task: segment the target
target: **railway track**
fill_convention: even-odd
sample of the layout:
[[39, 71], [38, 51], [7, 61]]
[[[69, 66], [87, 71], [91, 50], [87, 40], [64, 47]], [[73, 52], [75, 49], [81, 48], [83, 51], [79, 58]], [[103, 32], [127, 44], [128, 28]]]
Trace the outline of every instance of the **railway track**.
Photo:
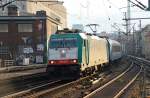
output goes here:
[[[82, 89], [82, 88], [86, 89], [86, 86], [87, 86], [91, 87], [89, 86], [93, 85], [91, 81], [92, 80], [96, 79], [96, 78], [103, 81], [103, 78], [105, 81], [105, 76], [108, 76], [110, 80], [111, 79], [113, 78], [109, 76], [111, 72], [107, 71], [108, 72], [104, 72], [100, 74], [98, 73], [96, 73], [90, 76], [85, 77], [75, 81], [69, 82], [71, 81], [60, 81], [62, 80], [55, 81], [51, 82], [53, 81], [47, 81], [47, 83], [43, 81], [44, 82], [40, 81], [40, 82], [35, 81], [36, 84], [34, 85], [30, 85], [31, 88], [29, 88], [25, 90], [20, 90], [22, 91], [14, 94], [11, 94], [7, 96], [2, 97], [5, 98], [40, 98], [38, 97], [47, 98], [52, 98], [64, 95], [66, 94], [66, 95], [73, 91], [73, 90], [78, 89]], [[85, 85], [84, 86], [85, 82], [89, 84], [87, 85]], [[70, 98], [70, 96], [68, 97], [61, 97], [64, 98]], [[116, 77], [114, 74], [113, 77]], [[72, 98], [76, 98], [78, 97], [74, 97]], [[29, 82], [28, 86], [30, 84]], [[101, 85], [103, 85], [102, 83]]]
[[[72, 82], [69, 80], [70, 81], [66, 80], [59, 80], [43, 84], [44, 85], [37, 86], [33, 88], [29, 89], [13, 94], [8, 95], [1, 98], [38, 98], [42, 96], [47, 96], [48, 93], [48, 98], [51, 98], [51, 95], [53, 95], [64, 92], [68, 91], [70, 88], [75, 87], [80, 84], [84, 81], [91, 79], [89, 78], [94, 78], [92, 77], [96, 75], [97, 74], [93, 74], [93, 75], [82, 78], [78, 80], [72, 81]], [[104, 73], [100, 75], [101, 76], [105, 75], [104, 74]], [[107, 74], [106, 72], [105, 74]]]
[[39, 74], [35, 74], [27, 76], [23, 76], [19, 77], [6, 80], [2, 81], [0, 81], [0, 97], [1, 97], [15, 93], [29, 89], [33, 88], [34, 87], [48, 83], [55, 81], [53, 80], [49, 78], [48, 78], [46, 73], [41, 73]]
[[140, 66], [134, 65], [136, 66], [133, 66], [128, 69], [117, 77], [112, 80], [99, 88], [95, 90], [89, 94], [84, 97], [85, 98], [118, 98], [123, 94], [125, 90], [127, 90], [129, 86], [133, 83], [140, 74], [141, 70], [142, 70]]
[[30, 95], [32, 95], [36, 93], [37, 92], [39, 92], [46, 89], [47, 88], [52, 88], [63, 84], [69, 82], [67, 81], [58, 80], [51, 82], [43, 84], [44, 85], [37, 86], [30, 89], [26, 90], [13, 94], [2, 97], [3, 98], [26, 98]]
[[[66, 97], [63, 97], [63, 95], [67, 95], [71, 93], [73, 93], [71, 92], [77, 89], [80, 89], [85, 88], [85, 90], [88, 85], [89, 87], [94, 84], [91, 83], [95, 83], [90, 81], [95, 79], [96, 79], [96, 78], [100, 80], [100, 79], [104, 79], [106, 77], [104, 76], [109, 76], [111, 72], [107, 71], [108, 72], [99, 73], [101, 74], [97, 73], [93, 74], [93, 75], [82, 78], [71, 82], [67, 81], [66, 82], [66, 83], [62, 81], [58, 81], [58, 84], [57, 82], [53, 84], [50, 84], [54, 86], [48, 86], [47, 84], [39, 86], [40, 87], [34, 87], [36, 88], [29, 89], [25, 91], [11, 95], [4, 97], [5, 98], [57, 98], [55, 97], [59, 98], [57, 97], [65, 98], [70, 98], [70, 96], [68, 97], [64, 96]], [[75, 98], [79, 98], [77, 97], [72, 97]], [[86, 84], [86, 85], [83, 84], [87, 83]], [[75, 92], [74, 94], [76, 94]], [[111, 77], [110, 78], [111, 80]], [[60, 82], [62, 83], [59, 83]]]
[[144, 58], [132, 56], [130, 54], [129, 57], [138, 63], [141, 63], [139, 64], [143, 65], [143, 69], [145, 70], [142, 71], [141, 80], [141, 85], [140, 83], [141, 87], [141, 98], [150, 98], [150, 73], [149, 75], [150, 71], [150, 61]]

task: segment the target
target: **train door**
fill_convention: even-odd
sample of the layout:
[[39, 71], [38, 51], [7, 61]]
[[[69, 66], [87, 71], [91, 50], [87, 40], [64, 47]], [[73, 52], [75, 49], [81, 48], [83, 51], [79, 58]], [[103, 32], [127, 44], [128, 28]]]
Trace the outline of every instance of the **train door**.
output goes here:
[[85, 42], [85, 53], [86, 65], [90, 64], [89, 63], [89, 41], [88, 40], [84, 40]]

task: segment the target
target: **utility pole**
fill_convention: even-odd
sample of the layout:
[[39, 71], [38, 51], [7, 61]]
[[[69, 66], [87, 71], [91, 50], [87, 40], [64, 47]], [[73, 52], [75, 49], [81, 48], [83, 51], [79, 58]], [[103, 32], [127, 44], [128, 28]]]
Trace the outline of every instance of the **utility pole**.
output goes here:
[[131, 32], [129, 31], [130, 29], [130, 2], [131, 1], [127, 0], [127, 16], [125, 16], [127, 20], [126, 19], [126, 23], [127, 27], [126, 25], [126, 31], [127, 35]]
[[0, 0], [0, 6], [2, 6], [2, 0]]
[[150, 0], [148, 0], [148, 6], [147, 11], [150, 11]]
[[142, 20], [139, 20], [139, 27], [140, 31], [142, 27], [141, 24], [142, 26], [141, 21]]
[[141, 20], [139, 20], [139, 29], [140, 29], [139, 33], [138, 37], [139, 35], [139, 51], [138, 52], [140, 53], [138, 53], [140, 57], [142, 53], [142, 34], [141, 36], [142, 29], [141, 24]]
[[[0, 6], [2, 6], [2, 0], [0, 0]], [[3, 10], [3, 9], [2, 8], [2, 10]]]
[[133, 27], [133, 55], [135, 55], [135, 24]]
[[[129, 40], [130, 30], [129, 32], [130, 28], [130, 2], [131, 1], [127, 0], [127, 12], [125, 12], [125, 17], [126, 27], [127, 41], [125, 43], [125, 47], [127, 51], [129, 47], [128, 42], [129, 44]], [[128, 53], [128, 51], [125, 52]]]
[[125, 17], [125, 19], [126, 25], [125, 23], [126, 29], [126, 33], [128, 36], [128, 21], [127, 16], [127, 12], [124, 13]]

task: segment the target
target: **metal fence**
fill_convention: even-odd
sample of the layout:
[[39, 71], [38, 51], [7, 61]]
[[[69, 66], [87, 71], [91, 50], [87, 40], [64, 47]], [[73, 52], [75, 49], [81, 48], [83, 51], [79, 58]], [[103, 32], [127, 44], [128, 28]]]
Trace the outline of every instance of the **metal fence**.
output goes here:
[[5, 67], [9, 67], [14, 65], [14, 60], [4, 60], [0, 59], [0, 68]]
[[15, 65], [14, 64], [14, 60], [4, 60], [4, 67], [7, 67]]
[[0, 67], [2, 67], [2, 59], [0, 59]]

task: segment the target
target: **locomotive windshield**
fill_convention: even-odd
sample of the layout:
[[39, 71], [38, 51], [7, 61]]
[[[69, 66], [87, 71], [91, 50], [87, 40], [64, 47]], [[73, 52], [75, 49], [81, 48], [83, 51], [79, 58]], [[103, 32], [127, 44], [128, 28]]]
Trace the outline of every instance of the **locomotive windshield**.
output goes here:
[[50, 48], [66, 48], [77, 47], [77, 39], [75, 38], [54, 38], [56, 39], [51, 39], [50, 42]]

